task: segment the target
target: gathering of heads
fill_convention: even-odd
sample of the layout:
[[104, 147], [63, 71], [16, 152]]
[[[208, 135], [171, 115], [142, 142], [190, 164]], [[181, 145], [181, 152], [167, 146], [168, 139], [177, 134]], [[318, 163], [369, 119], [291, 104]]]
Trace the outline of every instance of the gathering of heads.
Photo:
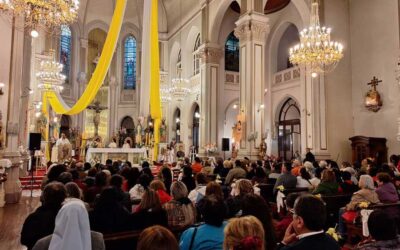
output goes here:
[[[355, 222], [365, 203], [368, 207], [379, 204], [391, 204], [399, 202], [400, 186], [400, 157], [392, 156], [389, 164], [378, 164], [372, 159], [366, 159], [359, 163], [352, 164], [345, 162], [339, 164], [331, 160], [310, 161], [294, 159], [290, 162], [282, 162], [275, 158], [253, 161], [246, 158], [242, 160], [220, 159], [209, 160], [196, 157], [192, 163], [187, 159], [171, 165], [165, 164], [157, 168], [144, 161], [140, 167], [135, 167], [129, 162], [107, 160], [104, 165], [79, 162], [51, 165], [43, 181], [39, 207], [25, 219], [21, 232], [21, 243], [29, 249], [56, 249], [61, 250], [106, 249], [106, 239], [110, 235], [126, 232], [138, 232], [137, 243], [132, 249], [228, 249], [232, 250], [247, 249], [252, 250], [271, 249], [340, 249], [340, 244], [325, 232], [330, 227], [335, 227], [340, 238], [346, 240], [349, 236], [348, 217], [354, 216]], [[356, 249], [400, 249], [400, 238], [398, 231], [400, 212], [396, 206], [385, 210], [372, 209], [366, 224], [370, 234], [369, 239], [356, 243]], [[327, 198], [347, 195], [350, 201], [335, 214], [336, 221], [330, 221], [330, 209]], [[388, 245], [394, 248], [378, 248]], [[266, 188], [270, 188], [270, 193], [265, 193]]]

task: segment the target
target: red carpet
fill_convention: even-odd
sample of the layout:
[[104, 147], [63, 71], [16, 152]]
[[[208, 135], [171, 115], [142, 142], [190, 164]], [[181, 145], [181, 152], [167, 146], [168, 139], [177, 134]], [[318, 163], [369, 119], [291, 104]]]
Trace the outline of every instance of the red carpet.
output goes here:
[[26, 176], [24, 177], [20, 177], [21, 186], [23, 190], [29, 190], [34, 189], [32, 190], [40, 189], [42, 181], [43, 178], [46, 173], [46, 170], [42, 169], [33, 172], [33, 179], [32, 177], [30, 174], [30, 173]]

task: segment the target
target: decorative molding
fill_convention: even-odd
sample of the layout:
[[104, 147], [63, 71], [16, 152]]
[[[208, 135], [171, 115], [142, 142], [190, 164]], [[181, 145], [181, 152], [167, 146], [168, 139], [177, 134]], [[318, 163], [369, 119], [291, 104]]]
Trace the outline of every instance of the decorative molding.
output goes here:
[[241, 43], [250, 41], [254, 41], [265, 42], [266, 38], [270, 31], [269, 18], [264, 15], [254, 13], [241, 17], [236, 23], [237, 27], [234, 33], [236, 37], [238, 37]]
[[276, 84], [286, 83], [291, 81], [300, 79], [300, 76], [301, 72], [299, 67], [293, 67], [288, 69], [280, 71], [274, 74], [273, 78], [273, 82], [274, 86]]
[[83, 48], [87, 49], [88, 47], [88, 39], [80, 39], [80, 46]]
[[204, 44], [200, 46], [198, 54], [200, 56], [202, 63], [208, 63], [219, 64], [219, 62], [222, 56], [223, 56], [223, 52], [220, 48], [216, 47], [213, 47], [206, 44]]

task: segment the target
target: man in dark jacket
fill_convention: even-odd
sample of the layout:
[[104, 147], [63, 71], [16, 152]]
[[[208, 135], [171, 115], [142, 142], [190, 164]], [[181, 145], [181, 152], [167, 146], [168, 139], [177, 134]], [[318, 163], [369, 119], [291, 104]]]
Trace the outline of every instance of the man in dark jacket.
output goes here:
[[54, 229], [55, 225], [55, 219], [58, 213], [62, 206], [62, 204], [66, 197], [66, 190], [63, 184], [58, 182], [52, 182], [47, 184], [43, 191], [41, 198], [42, 205], [36, 209], [36, 211], [29, 215], [24, 222], [23, 227], [21, 233], [21, 244], [27, 246], [28, 250], [33, 248], [33, 247], [38, 240], [48, 235], [53, 234]]
[[306, 195], [298, 198], [295, 203], [293, 217], [293, 221], [287, 229], [283, 241], [278, 246], [278, 250], [322, 250], [320, 249], [329, 250], [339, 250], [340, 248], [337, 242], [331, 237], [324, 233], [324, 227], [326, 219], [326, 207], [320, 199], [310, 195]]

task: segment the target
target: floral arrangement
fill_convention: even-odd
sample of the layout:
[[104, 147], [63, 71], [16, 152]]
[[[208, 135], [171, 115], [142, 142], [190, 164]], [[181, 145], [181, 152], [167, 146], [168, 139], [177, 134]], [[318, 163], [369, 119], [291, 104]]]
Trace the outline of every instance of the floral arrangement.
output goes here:
[[361, 202], [358, 204], [358, 206], [360, 209], [365, 209], [369, 207], [370, 203], [365, 201]]
[[214, 153], [218, 152], [218, 149], [216, 144], [214, 143], [209, 143], [204, 146], [203, 147], [207, 153]]
[[277, 187], [277, 191], [278, 190], [282, 192], [285, 190], [284, 186], [282, 185], [280, 185]]
[[326, 234], [330, 235], [334, 240], [339, 241], [341, 238], [341, 236], [337, 233], [336, 228], [329, 228], [326, 232]]

